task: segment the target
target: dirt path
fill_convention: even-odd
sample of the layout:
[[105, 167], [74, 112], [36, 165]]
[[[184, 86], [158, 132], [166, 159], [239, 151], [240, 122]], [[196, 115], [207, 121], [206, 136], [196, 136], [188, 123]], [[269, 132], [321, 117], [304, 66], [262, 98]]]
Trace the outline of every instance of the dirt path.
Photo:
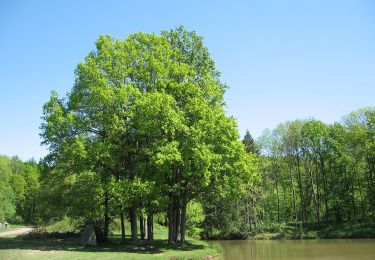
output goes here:
[[23, 228], [19, 228], [11, 231], [4, 232], [0, 232], [0, 237], [2, 237], [12, 235], [16, 235], [30, 232], [30, 231], [34, 229], [31, 227], [21, 227]]

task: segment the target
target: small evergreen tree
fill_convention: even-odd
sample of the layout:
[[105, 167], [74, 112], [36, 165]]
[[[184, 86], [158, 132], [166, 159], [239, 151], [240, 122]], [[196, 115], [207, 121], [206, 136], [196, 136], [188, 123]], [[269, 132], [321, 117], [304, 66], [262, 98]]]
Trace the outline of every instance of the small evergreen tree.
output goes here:
[[247, 153], [253, 153], [257, 155], [259, 155], [259, 150], [256, 143], [255, 142], [249, 131], [250, 130], [246, 130], [246, 132], [243, 141], [242, 141], [245, 146], [245, 149]]

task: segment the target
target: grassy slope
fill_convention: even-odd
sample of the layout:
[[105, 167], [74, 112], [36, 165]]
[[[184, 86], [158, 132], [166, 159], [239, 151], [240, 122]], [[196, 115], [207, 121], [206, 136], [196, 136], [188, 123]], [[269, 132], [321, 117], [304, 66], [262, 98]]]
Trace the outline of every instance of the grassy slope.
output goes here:
[[166, 229], [162, 227], [155, 229], [155, 243], [151, 246], [142, 246], [136, 247], [132, 246], [129, 239], [123, 244], [120, 243], [120, 234], [117, 233], [111, 234], [109, 242], [97, 247], [83, 247], [79, 245], [79, 239], [71, 239], [59, 240], [55, 239], [26, 241], [15, 237], [0, 238], [0, 259], [45, 259], [49, 258], [58, 259], [117, 259], [121, 258], [126, 259], [201, 259], [207, 256], [211, 256], [218, 255], [218, 251], [208, 246], [207, 242], [196, 240], [188, 240], [186, 244], [182, 245], [176, 245], [168, 246], [165, 240], [166, 234]]

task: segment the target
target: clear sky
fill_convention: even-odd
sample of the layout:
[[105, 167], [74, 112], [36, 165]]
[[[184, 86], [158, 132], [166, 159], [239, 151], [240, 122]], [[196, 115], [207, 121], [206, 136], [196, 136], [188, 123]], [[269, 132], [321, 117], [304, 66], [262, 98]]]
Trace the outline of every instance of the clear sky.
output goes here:
[[328, 123], [339, 120], [344, 115], [361, 107], [375, 105], [375, 1], [370, 0], [274, 1], [103, 1], [28, 1], [0, 0], [0, 154], [18, 155], [24, 160], [32, 158], [38, 159], [46, 154], [46, 149], [40, 146], [39, 131], [43, 103], [48, 100], [51, 90], [56, 90], [62, 95], [71, 90], [74, 80], [74, 68], [93, 48], [99, 34], [109, 34], [123, 39], [133, 32], [158, 32], [181, 25], [202, 35], [224, 81], [231, 87], [226, 94], [227, 112], [237, 119], [241, 136], [247, 128], [257, 138], [264, 128], [273, 128], [282, 121], [314, 117]]

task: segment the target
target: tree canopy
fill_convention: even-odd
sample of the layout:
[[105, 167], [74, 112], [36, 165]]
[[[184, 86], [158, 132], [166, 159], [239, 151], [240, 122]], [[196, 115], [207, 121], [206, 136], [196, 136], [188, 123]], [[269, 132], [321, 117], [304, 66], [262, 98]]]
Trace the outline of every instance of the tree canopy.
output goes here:
[[[50, 152], [45, 161], [53, 169], [51, 173], [61, 176], [60, 182], [68, 184], [72, 202], [78, 196], [99, 198], [90, 200], [81, 207], [73, 202], [72, 213], [79, 207], [81, 217], [95, 226], [99, 238], [104, 242], [108, 233], [108, 226], [115, 213], [120, 214], [127, 212], [131, 222], [133, 241], [137, 240], [137, 215], [150, 217], [160, 211], [168, 213], [169, 242], [184, 242], [188, 201], [199, 200], [200, 196], [210, 191], [217, 191], [250, 183], [255, 173], [245, 154], [244, 146], [240, 143], [235, 120], [225, 114], [223, 97], [226, 86], [220, 82], [220, 74], [216, 69], [202, 38], [195, 33], [187, 31], [182, 27], [159, 34], [135, 33], [123, 40], [115, 39], [109, 36], [100, 36], [96, 44], [96, 50], [88, 54], [84, 62], [80, 63], [75, 71], [76, 79], [72, 91], [63, 99], [53, 92], [49, 101], [45, 105], [41, 135]], [[96, 219], [93, 215], [96, 211], [102, 218]], [[87, 185], [96, 189], [85, 191]]]

